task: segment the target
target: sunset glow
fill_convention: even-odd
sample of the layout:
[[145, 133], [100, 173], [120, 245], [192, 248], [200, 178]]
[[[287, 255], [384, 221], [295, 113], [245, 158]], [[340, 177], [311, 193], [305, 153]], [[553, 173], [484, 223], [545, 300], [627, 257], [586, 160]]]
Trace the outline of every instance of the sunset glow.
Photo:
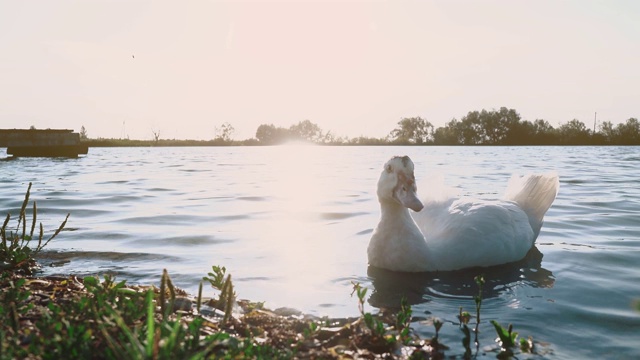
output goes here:
[[636, 59], [640, 58], [640, 6], [634, 2], [537, 1], [533, 2], [490, 1], [422, 2], [307, 1], [293, 2], [192, 2], [188, 4], [152, 1], [120, 2], [93, 1], [80, 3], [63, 1], [52, 3], [5, 2], [0, 7], [0, 77], [0, 128], [86, 128], [90, 137], [148, 139], [158, 130], [162, 139], [212, 139], [216, 127], [228, 122], [235, 128], [234, 139], [253, 138], [260, 123], [286, 127], [306, 119], [339, 136], [385, 136], [403, 116], [421, 116], [438, 127], [471, 111], [505, 107], [517, 109], [525, 120], [545, 119], [555, 126], [576, 118], [591, 125], [595, 111], [600, 119], [616, 124], [638, 116], [636, 102], [640, 94], [634, 80], [640, 78]]

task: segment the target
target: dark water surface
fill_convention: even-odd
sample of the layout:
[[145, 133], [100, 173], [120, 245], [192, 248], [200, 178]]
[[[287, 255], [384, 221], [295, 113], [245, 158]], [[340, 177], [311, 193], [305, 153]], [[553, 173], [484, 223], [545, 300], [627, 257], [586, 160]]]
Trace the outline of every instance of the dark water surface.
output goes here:
[[409, 155], [415, 161], [419, 195], [438, 190], [424, 184], [426, 179], [440, 178], [466, 195], [482, 198], [500, 198], [511, 173], [558, 171], [561, 181], [560, 194], [547, 214], [536, 248], [519, 264], [483, 270], [486, 280], [480, 332], [480, 355], [494, 347], [495, 332], [488, 320], [512, 324], [522, 337], [533, 336], [545, 358], [640, 358], [640, 313], [632, 309], [640, 291], [640, 147], [316, 147], [284, 146], [280, 147], [135, 148], [91, 149], [87, 156], [76, 159], [25, 158], [0, 161], [0, 208], [17, 216], [28, 182], [33, 182], [32, 197], [38, 204], [38, 219], [52, 232], [68, 212], [72, 213], [65, 231], [49, 245], [41, 260], [45, 274], [112, 274], [131, 283], [157, 283], [164, 267], [177, 285], [195, 294], [200, 280], [215, 265], [224, 265], [233, 276], [239, 297], [264, 302], [271, 308], [288, 306], [316, 315], [357, 316], [357, 299], [350, 297], [353, 280], [369, 288], [368, 311], [375, 311], [375, 307], [395, 307], [403, 295], [413, 304], [416, 330], [426, 338], [434, 335], [428, 319], [438, 316], [444, 323], [440, 340], [451, 348], [446, 355], [463, 354], [457, 316], [460, 306], [473, 314], [476, 288], [473, 278], [479, 271], [432, 274], [399, 274], [368, 268], [366, 254], [367, 243], [380, 215], [374, 189], [383, 163], [392, 155]]

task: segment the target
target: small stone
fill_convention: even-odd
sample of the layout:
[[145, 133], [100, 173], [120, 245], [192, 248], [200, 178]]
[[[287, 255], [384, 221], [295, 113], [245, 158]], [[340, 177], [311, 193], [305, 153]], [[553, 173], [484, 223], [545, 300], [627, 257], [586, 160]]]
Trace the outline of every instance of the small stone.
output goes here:
[[174, 302], [174, 311], [182, 310], [183, 311], [189, 311], [192, 309], [193, 305], [193, 301], [185, 297], [176, 297], [175, 301]]
[[277, 315], [285, 317], [292, 316], [301, 316], [302, 312], [293, 308], [281, 307], [282, 308], [275, 309], [273, 312]]

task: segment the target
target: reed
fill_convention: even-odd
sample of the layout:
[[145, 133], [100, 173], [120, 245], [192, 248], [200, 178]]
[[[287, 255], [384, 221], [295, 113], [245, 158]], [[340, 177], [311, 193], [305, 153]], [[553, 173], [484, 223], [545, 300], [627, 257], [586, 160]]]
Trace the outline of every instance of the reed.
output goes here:
[[49, 238], [43, 242], [44, 238], [44, 231], [42, 223], [40, 224], [36, 247], [32, 247], [32, 241], [34, 241], [34, 234], [37, 221], [37, 206], [35, 201], [33, 202], [32, 213], [32, 219], [29, 233], [27, 230], [27, 208], [29, 200], [32, 183], [29, 183], [18, 217], [16, 227], [14, 231], [8, 230], [12, 214], [8, 213], [0, 230], [0, 271], [18, 271], [30, 276], [37, 268], [37, 263], [34, 258], [41, 251], [62, 231], [66, 224], [70, 214], [66, 215], [65, 219], [61, 224]]

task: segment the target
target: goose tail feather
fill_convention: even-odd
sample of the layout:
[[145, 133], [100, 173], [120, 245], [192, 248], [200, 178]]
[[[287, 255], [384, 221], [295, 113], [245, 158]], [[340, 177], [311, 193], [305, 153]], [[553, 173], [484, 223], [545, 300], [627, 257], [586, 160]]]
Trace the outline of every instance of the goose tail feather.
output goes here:
[[504, 200], [515, 202], [528, 215], [530, 223], [537, 236], [541, 228], [544, 216], [557, 196], [559, 188], [559, 178], [557, 172], [542, 174], [531, 174], [520, 177], [516, 175], [512, 176], [505, 191]]

